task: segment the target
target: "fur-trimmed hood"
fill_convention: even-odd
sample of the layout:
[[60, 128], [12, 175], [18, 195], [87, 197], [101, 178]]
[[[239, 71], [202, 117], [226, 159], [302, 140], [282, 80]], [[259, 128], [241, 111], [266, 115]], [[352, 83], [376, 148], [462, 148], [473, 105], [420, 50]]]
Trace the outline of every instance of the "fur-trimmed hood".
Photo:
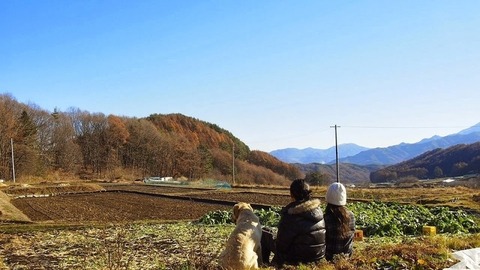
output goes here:
[[289, 205], [290, 207], [287, 206], [288, 212], [290, 214], [297, 214], [309, 211], [311, 211], [321, 206], [319, 205], [321, 204], [319, 199], [313, 199], [311, 200], [306, 201], [299, 203], [295, 203], [295, 202]]
[[295, 215], [299, 215], [304, 217], [305, 218], [317, 221], [319, 221], [323, 219], [323, 212], [321, 209], [321, 203], [319, 199], [313, 199], [309, 200], [300, 202], [293, 202], [286, 206], [283, 210], [284, 214]]

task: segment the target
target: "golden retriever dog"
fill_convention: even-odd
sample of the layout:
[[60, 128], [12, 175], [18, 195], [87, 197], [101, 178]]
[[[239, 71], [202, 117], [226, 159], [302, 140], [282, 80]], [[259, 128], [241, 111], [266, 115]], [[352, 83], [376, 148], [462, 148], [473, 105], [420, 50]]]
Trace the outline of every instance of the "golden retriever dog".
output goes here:
[[262, 264], [262, 256], [261, 241], [262, 231], [260, 222], [258, 217], [254, 214], [253, 209], [249, 203], [239, 202], [233, 206], [233, 221], [235, 222], [236, 226], [226, 243], [224, 251], [219, 255], [219, 264], [224, 269], [233, 270], [258, 269], [258, 266]]

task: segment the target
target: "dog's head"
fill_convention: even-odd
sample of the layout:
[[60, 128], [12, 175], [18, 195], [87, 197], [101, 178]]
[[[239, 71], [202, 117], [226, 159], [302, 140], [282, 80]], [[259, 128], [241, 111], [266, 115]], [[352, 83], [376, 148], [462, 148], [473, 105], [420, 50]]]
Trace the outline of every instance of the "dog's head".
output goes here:
[[253, 209], [250, 204], [244, 202], [240, 202], [236, 204], [235, 204], [233, 208], [233, 214], [232, 218], [234, 223], [236, 223], [241, 211], [246, 210], [252, 211], [253, 213]]

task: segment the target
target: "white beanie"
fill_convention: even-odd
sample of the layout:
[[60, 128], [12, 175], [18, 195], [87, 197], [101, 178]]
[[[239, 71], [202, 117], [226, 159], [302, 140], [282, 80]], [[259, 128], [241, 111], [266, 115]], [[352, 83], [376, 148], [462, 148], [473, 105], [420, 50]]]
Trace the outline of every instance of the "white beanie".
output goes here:
[[346, 190], [343, 184], [339, 183], [334, 183], [329, 186], [329, 187], [326, 194], [326, 202], [333, 205], [342, 206], [346, 205], [347, 196], [346, 191]]

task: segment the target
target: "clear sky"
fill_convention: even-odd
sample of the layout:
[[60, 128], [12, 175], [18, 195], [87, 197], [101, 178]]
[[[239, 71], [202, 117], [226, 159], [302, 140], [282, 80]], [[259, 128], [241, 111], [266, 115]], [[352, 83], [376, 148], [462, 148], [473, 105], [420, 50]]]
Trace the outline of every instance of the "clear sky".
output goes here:
[[404, 142], [411, 143], [436, 135], [450, 135], [480, 122], [480, 1], [424, 0], [372, 1], [284, 1], [252, 0], [178, 1], [144, 0], [138, 1], [0, 0], [0, 93], [9, 93], [20, 102], [33, 103], [46, 110], [77, 108], [91, 112], [133, 117], [144, 117], [154, 113], [179, 113], [212, 123], [230, 131], [254, 150], [270, 151], [289, 147], [326, 149], [335, 145], [334, 125], [338, 125], [338, 143], [353, 143], [368, 147], [384, 147]]

